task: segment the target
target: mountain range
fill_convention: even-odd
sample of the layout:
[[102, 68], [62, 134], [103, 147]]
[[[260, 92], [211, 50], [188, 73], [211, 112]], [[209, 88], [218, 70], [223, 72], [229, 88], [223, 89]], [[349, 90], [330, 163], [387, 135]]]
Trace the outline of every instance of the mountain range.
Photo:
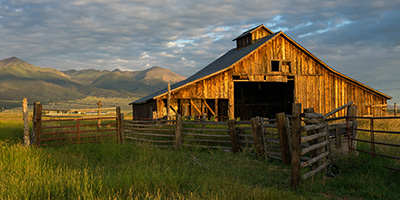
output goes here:
[[83, 70], [74, 70], [60, 71], [56, 69], [39, 67], [26, 62], [16, 57], [11, 57], [6, 59], [0, 60], [0, 107], [13, 107], [14, 101], [19, 101], [24, 98], [28, 98], [30, 102], [39, 101], [44, 103], [78, 99], [84, 98], [88, 96], [101, 97], [119, 97], [126, 98], [131, 97], [138, 98], [159, 90], [166, 87], [168, 83], [175, 83], [185, 79], [186, 77], [176, 74], [168, 69], [156, 66], [142, 71], [122, 71], [117, 69], [113, 71], [89, 69]]

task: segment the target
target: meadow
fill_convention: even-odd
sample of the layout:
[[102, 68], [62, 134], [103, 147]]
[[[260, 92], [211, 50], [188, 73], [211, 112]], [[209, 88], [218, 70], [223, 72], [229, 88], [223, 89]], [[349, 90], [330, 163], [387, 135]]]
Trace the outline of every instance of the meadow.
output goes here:
[[276, 161], [257, 160], [251, 155], [245, 153], [233, 154], [218, 150], [190, 149], [184, 148], [177, 150], [140, 146], [129, 144], [119, 144], [112, 142], [97, 144], [68, 145], [45, 147], [24, 147], [22, 143], [23, 127], [21, 118], [2, 117], [0, 123], [0, 199], [400, 199], [400, 173], [382, 168], [382, 162], [388, 161], [379, 159], [363, 162], [358, 159], [349, 160], [345, 157], [336, 160], [335, 164], [339, 167], [340, 175], [327, 179], [324, 183], [321, 176], [316, 176], [313, 181], [307, 180], [296, 190], [290, 188], [290, 166], [285, 166]]

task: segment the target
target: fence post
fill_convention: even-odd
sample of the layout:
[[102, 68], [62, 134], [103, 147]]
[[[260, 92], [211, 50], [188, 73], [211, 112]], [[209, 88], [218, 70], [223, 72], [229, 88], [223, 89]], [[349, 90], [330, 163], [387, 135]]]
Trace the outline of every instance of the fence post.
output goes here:
[[371, 141], [371, 146], [372, 158], [375, 159], [375, 148], [374, 133], [374, 120], [372, 117], [370, 120], [370, 127], [371, 133], [370, 131]]
[[177, 149], [181, 148], [182, 144], [181, 135], [182, 124], [181, 115], [177, 114], [176, 116], [176, 120], [175, 135], [175, 149]]
[[30, 145], [29, 130], [29, 123], [28, 116], [29, 118], [28, 111], [28, 105], [27, 98], [24, 98], [22, 102], [23, 122], [24, 120], [24, 135], [23, 137], [25, 147]]
[[230, 120], [228, 121], [229, 133], [232, 145], [232, 152], [235, 153], [239, 152], [240, 151], [239, 140], [238, 134], [236, 130], [235, 120]]
[[261, 130], [259, 121], [259, 117], [254, 117], [256, 118], [252, 118], [251, 120], [253, 135], [254, 142], [255, 154], [257, 158], [261, 158], [264, 157], [264, 151], [263, 146], [264, 148], [263, 142]]
[[398, 104], [394, 103], [394, 117], [398, 116], [397, 115], [397, 105]]
[[39, 101], [38, 103], [35, 104], [35, 117], [34, 115], [35, 123], [35, 127], [34, 125], [35, 131], [35, 143], [38, 147], [40, 144], [41, 127], [42, 115], [42, 106]]
[[122, 124], [121, 111], [120, 107], [117, 107], [116, 110], [117, 127], [117, 139], [119, 143], [122, 143]]
[[121, 144], [124, 144], [125, 137], [124, 134], [124, 113], [121, 113]]
[[299, 103], [294, 103], [292, 106], [292, 142], [291, 146], [292, 151], [291, 168], [291, 187], [293, 188], [297, 188], [297, 187], [300, 182], [300, 138], [301, 134], [300, 130], [301, 124], [301, 116], [300, 118], [301, 110], [301, 104]]
[[[351, 105], [348, 107], [347, 114], [347, 115], [351, 117], [347, 119], [349, 120], [347, 121], [351, 121], [353, 123], [352, 126], [351, 136], [352, 140], [354, 138], [355, 139], [357, 135], [357, 130], [353, 130], [357, 128], [357, 123], [358, 125], [356, 118], [352, 118], [351, 116], [357, 116], [357, 106], [355, 105]], [[349, 142], [351, 142], [349, 147], [356, 148], [356, 142], [357, 141], [353, 140]], [[350, 152], [350, 149], [349, 150]]]
[[289, 141], [288, 134], [286, 131], [285, 122], [286, 124], [285, 113], [277, 113], [276, 116], [277, 121], [279, 138], [280, 144], [281, 155], [283, 164], [288, 165], [290, 165], [291, 161], [291, 155], [289, 145]]

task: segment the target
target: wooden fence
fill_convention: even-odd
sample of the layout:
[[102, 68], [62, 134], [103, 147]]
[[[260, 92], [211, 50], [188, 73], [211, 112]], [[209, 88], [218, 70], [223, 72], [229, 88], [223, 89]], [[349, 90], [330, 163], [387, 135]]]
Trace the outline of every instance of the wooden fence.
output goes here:
[[42, 105], [39, 103], [34, 103], [33, 124], [32, 139], [31, 143], [40, 146], [52, 145], [71, 144], [89, 143], [109, 141], [122, 141], [122, 121], [123, 117], [118, 106], [116, 109], [116, 116], [96, 117], [89, 117], [79, 116], [79, 117], [56, 115], [57, 116], [49, 115], [43, 115]]
[[[160, 147], [175, 148], [177, 149], [183, 146], [189, 147], [208, 148], [215, 148], [232, 150], [232, 135], [237, 133], [230, 134], [229, 127], [231, 122], [216, 122], [203, 120], [193, 121], [183, 121], [180, 115], [177, 115], [175, 120], [140, 120], [138, 121], [124, 120], [124, 133], [126, 141], [132, 143], [140, 145], [148, 145]], [[235, 126], [232, 130], [236, 131]]]
[[[347, 112], [349, 116], [355, 115], [357, 109], [350, 101], [349, 103], [330, 112], [325, 115], [318, 113], [314, 113], [313, 108], [304, 109], [304, 113], [301, 113], [301, 104], [293, 104], [292, 113], [291, 131], [288, 132], [289, 136], [291, 155], [291, 167], [292, 171], [291, 178], [291, 185], [294, 189], [298, 186], [301, 180], [305, 180], [324, 170], [323, 178], [325, 179], [326, 170], [332, 160], [331, 155], [332, 154], [330, 142], [330, 129], [335, 130], [336, 148], [340, 147], [341, 143], [343, 123], [329, 125], [327, 122], [327, 118], [331, 115], [345, 108], [349, 108]], [[357, 122], [351, 121], [351, 123], [346, 123], [347, 129], [350, 127], [357, 126]], [[306, 124], [302, 127], [302, 120]], [[353, 131], [351, 135], [355, 135]]]

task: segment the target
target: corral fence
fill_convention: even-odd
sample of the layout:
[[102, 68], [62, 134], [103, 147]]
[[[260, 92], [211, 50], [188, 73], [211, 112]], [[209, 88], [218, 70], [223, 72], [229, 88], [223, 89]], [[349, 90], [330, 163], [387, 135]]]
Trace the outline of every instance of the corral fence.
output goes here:
[[[391, 124], [386, 121], [393, 121], [393, 123], [400, 123], [400, 117], [367, 117], [349, 116], [346, 118], [348, 126], [349, 148], [351, 151], [349, 151], [349, 157], [351, 158], [352, 151], [360, 152], [361, 153], [370, 154], [373, 159], [380, 157], [396, 161], [400, 160], [399, 154], [400, 150], [400, 140], [398, 140], [398, 135], [400, 135], [400, 131], [396, 131], [382, 130], [381, 124]], [[365, 121], [368, 128], [358, 128], [350, 125], [353, 119], [360, 119]], [[382, 166], [395, 171], [400, 171], [400, 169], [390, 166]], [[351, 132], [356, 133], [365, 133], [362, 138], [357, 138], [357, 134], [350, 134]], [[383, 141], [389, 141], [388, 140], [393, 142], [389, 143]], [[358, 145], [355, 144], [358, 142]]]
[[[75, 114], [70, 114], [60, 113], [60, 110], [42, 109], [41, 103], [34, 103], [33, 118], [33, 130], [31, 134], [31, 139], [30, 143], [39, 146], [70, 144], [92, 143], [110, 141], [117, 141], [122, 142], [122, 127], [123, 115], [121, 112], [119, 107], [113, 108], [76, 109], [74, 111]], [[107, 116], [101, 116], [100, 112], [105, 110], [115, 110], [115, 113]], [[92, 113], [93, 112], [98, 113], [98, 116], [87, 114], [88, 112]]]
[[[177, 149], [183, 147], [212, 148], [222, 149], [234, 152], [243, 151], [253, 153], [257, 158], [266, 159], [275, 159], [280, 160], [285, 164], [292, 166], [292, 186], [297, 187], [301, 180], [307, 179], [322, 171], [326, 172], [331, 160], [331, 151], [330, 144], [332, 140], [336, 144], [335, 147], [340, 148], [342, 144], [342, 138], [348, 134], [349, 126], [353, 127], [352, 131], [357, 128], [357, 123], [352, 121], [346, 122], [346, 116], [334, 118], [327, 118], [344, 108], [348, 108], [348, 114], [356, 111], [356, 107], [349, 103], [332, 111], [325, 115], [314, 113], [312, 108], [308, 109], [304, 109], [304, 113], [301, 113], [301, 104], [293, 104], [293, 111], [292, 115], [287, 115], [283, 113], [276, 114], [276, 119], [270, 119], [258, 117], [253, 118], [249, 121], [240, 121], [230, 120], [226, 122], [218, 122], [202, 120], [195, 120], [187, 121], [182, 119], [180, 115], [176, 115], [175, 119], [165, 120], [124, 120], [124, 141], [139, 145], [149, 145], [153, 146]], [[342, 120], [344, 122], [335, 123], [331, 123], [338, 120]]]
[[[256, 117], [248, 121], [241, 121], [231, 120], [223, 122], [208, 121], [204, 118], [200, 120], [185, 120], [179, 115], [169, 119], [149, 120], [125, 120], [120, 108], [78, 109], [78, 113], [88, 110], [99, 112], [108, 109], [115, 109], [115, 115], [109, 116], [96, 116], [87, 117], [87, 115], [64, 115], [54, 114], [55, 111], [43, 109], [40, 103], [34, 104], [34, 111], [33, 115], [34, 129], [32, 133], [33, 143], [39, 146], [50, 145], [101, 142], [109, 140], [134, 144], [178, 149], [184, 147], [221, 149], [225, 151], [237, 152], [242, 151], [253, 154], [260, 159], [273, 159], [278, 160], [287, 165], [291, 165], [291, 184], [295, 189], [301, 181], [313, 176], [320, 172], [325, 172], [323, 178], [332, 160], [331, 144], [335, 144], [335, 149], [341, 149], [344, 139], [348, 139], [348, 149], [369, 154], [373, 156], [380, 156], [399, 160], [399, 157], [386, 154], [376, 151], [375, 145], [383, 145], [393, 147], [400, 147], [400, 145], [380, 142], [374, 139], [377, 133], [392, 134], [400, 134], [400, 132], [376, 130], [374, 126], [374, 121], [382, 118], [355, 117], [357, 108], [350, 102], [326, 114], [315, 113], [311, 107], [301, 112], [301, 104], [294, 104], [290, 115], [283, 113], [277, 113], [275, 119]], [[371, 129], [359, 129], [357, 119], [363, 119], [370, 120]], [[329, 116], [347, 107], [347, 116], [333, 118]], [[357, 138], [357, 132], [370, 132], [370, 140]], [[356, 147], [356, 142], [371, 144], [370, 151]]]
[[302, 180], [304, 181], [320, 172], [324, 172], [322, 177], [325, 181], [328, 167], [331, 165], [332, 157], [331, 141], [334, 140], [336, 144], [335, 147], [337, 149], [341, 148], [343, 135], [355, 134], [349, 131], [348, 127], [357, 127], [357, 123], [353, 121], [349, 121], [346, 123], [329, 124], [329, 122], [346, 119], [347, 116], [332, 118], [327, 118], [335, 113], [343, 109], [347, 108], [347, 112], [348, 116], [355, 115], [357, 107], [351, 104], [354, 102], [350, 102], [324, 115], [319, 113], [315, 113], [313, 108], [304, 109], [304, 113], [301, 113], [301, 104], [293, 104], [292, 111], [291, 131], [287, 133], [291, 136], [289, 136], [291, 156], [291, 187], [296, 188]]
[[181, 115], [176, 115], [175, 120], [138, 120], [134, 121], [130, 120], [124, 120], [124, 128], [125, 142], [141, 145], [146, 145], [169, 148], [193, 147], [200, 148], [217, 149], [215, 148], [236, 152], [243, 147], [247, 147], [251, 150], [254, 143], [252, 139], [254, 136], [248, 131], [251, 127], [249, 123], [240, 121], [230, 120], [227, 122], [218, 122], [202, 120], [193, 120], [187, 121], [182, 119]]

